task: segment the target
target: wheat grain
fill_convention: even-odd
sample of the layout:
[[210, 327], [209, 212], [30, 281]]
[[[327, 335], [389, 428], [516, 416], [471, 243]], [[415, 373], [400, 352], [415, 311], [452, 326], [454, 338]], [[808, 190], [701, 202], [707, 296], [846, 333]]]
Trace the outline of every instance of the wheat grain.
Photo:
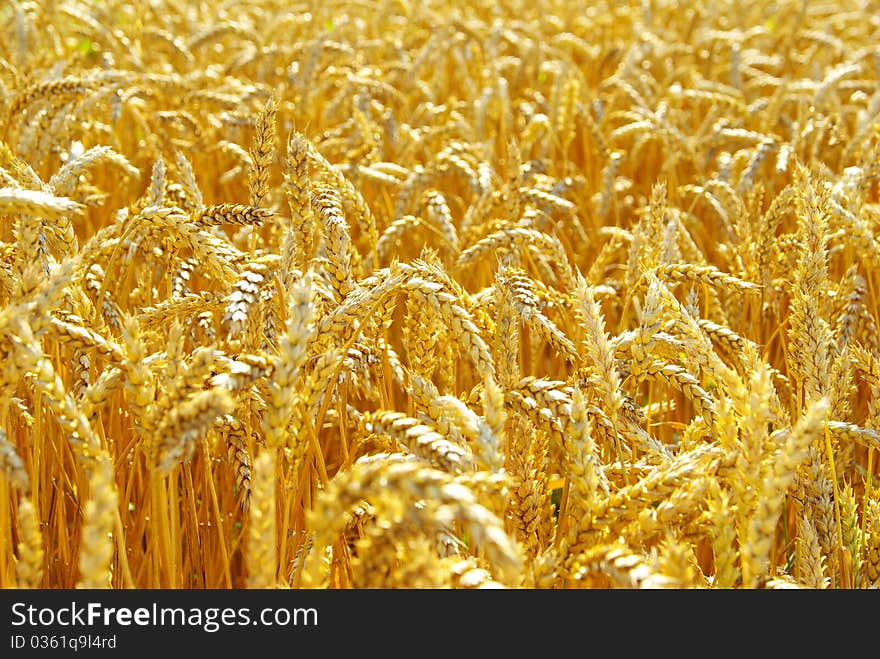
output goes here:
[[438, 0], [427, 7], [345, 0], [299, 12], [272, 0], [235, 3], [207, 0], [184, 12], [158, 0], [132, 21], [130, 2], [106, 0], [99, 4], [14, 2], [0, 10], [0, 429], [0, 581], [23, 586], [434, 588], [873, 588], [880, 582], [877, 497], [880, 402], [880, 341], [877, 330], [878, 116], [876, 24], [867, 3], [781, 6], [762, 0], [731, 17], [673, 2], [618, 3], [605, 12], [559, 2], [477, 4]]
[[112, 533], [113, 533], [115, 510], [118, 505], [118, 496], [112, 464], [106, 455], [96, 463], [93, 472], [89, 479], [89, 499], [85, 506], [82, 544], [79, 554], [79, 578], [77, 588], [107, 588], [112, 587], [114, 553]]
[[21, 538], [18, 545], [18, 561], [16, 565], [16, 577], [19, 587], [33, 589], [40, 588], [43, 576], [44, 548], [40, 522], [37, 511], [30, 499], [23, 497], [20, 502], [18, 508], [19, 525], [21, 530]]

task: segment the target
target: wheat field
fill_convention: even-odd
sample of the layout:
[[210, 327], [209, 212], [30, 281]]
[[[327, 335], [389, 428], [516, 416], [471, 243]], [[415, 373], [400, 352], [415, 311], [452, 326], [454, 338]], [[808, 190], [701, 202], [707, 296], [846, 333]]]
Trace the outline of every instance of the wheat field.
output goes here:
[[877, 324], [880, 301], [880, 3], [871, 0], [715, 2], [367, 1], [7, 0], [0, 13], [0, 588], [482, 588], [863, 589], [880, 587], [880, 341]]

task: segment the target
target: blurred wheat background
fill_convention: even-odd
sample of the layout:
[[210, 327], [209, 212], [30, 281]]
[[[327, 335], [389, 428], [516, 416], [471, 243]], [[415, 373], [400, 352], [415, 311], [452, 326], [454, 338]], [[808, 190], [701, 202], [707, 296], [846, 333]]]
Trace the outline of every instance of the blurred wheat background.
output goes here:
[[0, 582], [4, 588], [876, 588], [880, 583], [880, 503], [878, 469], [880, 398], [878, 153], [880, 149], [880, 3], [870, 0], [717, 2], [332, 1], [8, 0], [0, 6]]

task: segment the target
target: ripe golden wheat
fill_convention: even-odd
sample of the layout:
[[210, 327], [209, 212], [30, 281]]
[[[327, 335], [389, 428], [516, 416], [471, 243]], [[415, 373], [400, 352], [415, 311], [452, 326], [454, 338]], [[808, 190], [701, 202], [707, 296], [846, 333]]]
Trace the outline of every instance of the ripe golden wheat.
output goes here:
[[880, 4], [874, 1], [736, 3], [509, 1], [360, 2], [11, 0], [0, 12], [0, 587], [57, 588], [880, 588], [880, 336], [880, 186]]

